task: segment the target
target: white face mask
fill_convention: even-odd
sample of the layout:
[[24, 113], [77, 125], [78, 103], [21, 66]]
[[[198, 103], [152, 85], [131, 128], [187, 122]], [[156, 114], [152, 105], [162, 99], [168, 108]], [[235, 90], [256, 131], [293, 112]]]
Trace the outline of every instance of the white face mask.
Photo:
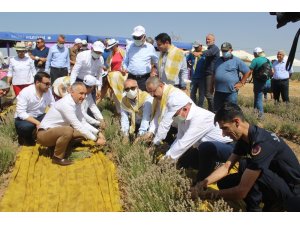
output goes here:
[[137, 94], [137, 88], [134, 90], [128, 90], [130, 91], [126, 92], [126, 96], [130, 99], [132, 100], [136, 98]]
[[143, 45], [144, 41], [145, 40], [134, 40], [134, 44], [139, 47]]
[[59, 48], [63, 48], [64, 46], [64, 44], [57, 43], [57, 45]]
[[100, 54], [98, 54], [93, 51], [92, 50], [91, 54], [94, 59], [99, 59], [100, 58]]
[[173, 118], [174, 122], [179, 123], [187, 121], [186, 120], [186, 118], [181, 116], [182, 115], [179, 115]]

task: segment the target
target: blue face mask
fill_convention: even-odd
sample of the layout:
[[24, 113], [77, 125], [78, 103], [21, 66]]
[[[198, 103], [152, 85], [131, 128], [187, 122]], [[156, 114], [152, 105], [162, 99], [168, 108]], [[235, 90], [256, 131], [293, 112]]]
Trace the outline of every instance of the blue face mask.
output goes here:
[[223, 58], [228, 59], [232, 57], [232, 56], [231, 52], [227, 51], [229, 52], [222, 52], [222, 54]]

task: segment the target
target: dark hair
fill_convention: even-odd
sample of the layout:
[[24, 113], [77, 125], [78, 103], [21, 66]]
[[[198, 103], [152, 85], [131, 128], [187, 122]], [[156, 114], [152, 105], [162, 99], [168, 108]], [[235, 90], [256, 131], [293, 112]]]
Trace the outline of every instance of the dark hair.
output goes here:
[[231, 122], [235, 117], [239, 117], [242, 121], [245, 121], [245, 118], [243, 113], [241, 109], [237, 104], [231, 103], [227, 102], [229, 103], [222, 104], [224, 105], [216, 112], [214, 119], [214, 123], [222, 121], [223, 122]]
[[42, 82], [42, 80], [44, 77], [47, 78], [51, 79], [50, 75], [48, 73], [44, 72], [37, 72], [37, 73], [34, 77], [34, 83], [38, 82], [36, 81]]
[[45, 40], [43, 38], [39, 37], [38, 39], [37, 37], [37, 42], [39, 40], [43, 42], [44, 44]]
[[61, 34], [57, 37], [60, 38], [61, 38], [65, 40], [65, 36], [62, 34]]
[[161, 33], [155, 37], [155, 40], [158, 41], [158, 40], [162, 42], [164, 45], [168, 40], [169, 44], [171, 44], [171, 40], [170, 36], [166, 33]]

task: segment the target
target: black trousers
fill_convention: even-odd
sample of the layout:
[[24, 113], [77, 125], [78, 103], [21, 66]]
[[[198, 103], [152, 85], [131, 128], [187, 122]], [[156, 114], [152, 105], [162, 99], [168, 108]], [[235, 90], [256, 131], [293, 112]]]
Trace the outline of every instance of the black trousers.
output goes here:
[[272, 79], [272, 83], [273, 95], [275, 101], [279, 102], [280, 100], [280, 94], [283, 102], [289, 102], [289, 79], [285, 79], [279, 80]]
[[196, 150], [196, 148], [192, 148], [187, 151], [179, 158], [177, 166], [180, 168], [192, 168], [198, 171], [196, 180], [195, 182], [204, 180], [208, 176], [214, 171], [217, 162], [224, 163], [227, 161], [229, 157], [232, 153], [234, 147], [234, 143], [223, 143], [215, 141], [213, 142], [208, 141], [200, 144]]
[[50, 70], [51, 84], [53, 84], [56, 79], [60, 77], [67, 76], [68, 74], [68, 69], [66, 68], [61, 68], [51, 67]]
[[208, 104], [208, 110], [212, 112], [214, 112], [213, 99], [213, 93], [211, 91], [212, 79], [212, 75], [206, 75], [205, 78], [204, 89], [204, 93], [206, 100], [207, 98]]
[[[23, 120], [19, 118], [15, 118], [15, 125], [16, 131], [18, 135], [19, 143], [21, 145], [34, 145], [36, 136], [35, 137], [36, 129], [36, 125], [32, 123], [25, 120]], [[43, 114], [35, 118], [37, 120], [41, 122], [45, 115], [46, 114]]]
[[[295, 187], [293, 191], [290, 188], [283, 178], [282, 178], [270, 169], [265, 169], [267, 170], [263, 170], [261, 174], [249, 192], [244, 200], [247, 206], [247, 211], [257, 212], [258, 211], [300, 211], [300, 187]], [[247, 164], [247, 160], [241, 160], [239, 167], [239, 172], [234, 174], [230, 174], [219, 181], [217, 183], [219, 189], [224, 189], [231, 188], [238, 185], [240, 182], [242, 175], [246, 168]], [[261, 202], [265, 203], [263, 209], [259, 206]]]
[[134, 75], [130, 73], [128, 75], [128, 79], [132, 79], [137, 81], [138, 85], [140, 90], [144, 91], [148, 91], [146, 89], [146, 80], [150, 77], [150, 73], [145, 74], [141, 75]]

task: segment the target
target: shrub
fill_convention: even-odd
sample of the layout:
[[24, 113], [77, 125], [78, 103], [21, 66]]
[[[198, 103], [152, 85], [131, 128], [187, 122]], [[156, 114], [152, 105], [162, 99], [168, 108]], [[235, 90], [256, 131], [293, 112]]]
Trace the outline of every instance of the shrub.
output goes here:
[[11, 141], [15, 141], [17, 140], [17, 136], [14, 123], [14, 112], [10, 111], [5, 116], [1, 118], [2, 122], [2, 124], [0, 126], [0, 132], [1, 136], [2, 136], [10, 140]]
[[13, 165], [18, 147], [17, 143], [14, 141], [18, 138], [17, 137], [14, 125], [13, 112], [9, 112], [4, 116], [6, 117], [2, 117], [2, 123], [0, 126], [0, 174], [7, 172], [10, 166]]
[[[119, 183], [123, 202], [123, 207], [125, 211], [140, 212], [159, 212], [178, 211], [182, 212], [187, 211], [200, 211], [198, 203], [193, 202], [191, 199], [191, 194], [189, 190], [191, 185], [191, 181], [185, 174], [183, 170], [178, 170], [173, 163], [169, 162], [162, 163], [158, 165], [153, 163], [153, 159], [146, 150], [148, 148], [142, 143], [131, 144], [124, 141], [119, 129], [119, 121], [115, 118], [112, 117], [112, 113], [108, 111], [102, 111], [103, 114], [108, 125], [108, 127], [105, 131], [105, 133], [111, 153], [118, 168]], [[208, 210], [217, 211], [230, 211], [230, 207], [224, 201], [218, 200]]]
[[292, 123], [286, 122], [285, 122], [281, 125], [280, 130], [280, 135], [289, 139], [294, 139], [295, 136], [299, 135], [299, 131], [298, 126]]

